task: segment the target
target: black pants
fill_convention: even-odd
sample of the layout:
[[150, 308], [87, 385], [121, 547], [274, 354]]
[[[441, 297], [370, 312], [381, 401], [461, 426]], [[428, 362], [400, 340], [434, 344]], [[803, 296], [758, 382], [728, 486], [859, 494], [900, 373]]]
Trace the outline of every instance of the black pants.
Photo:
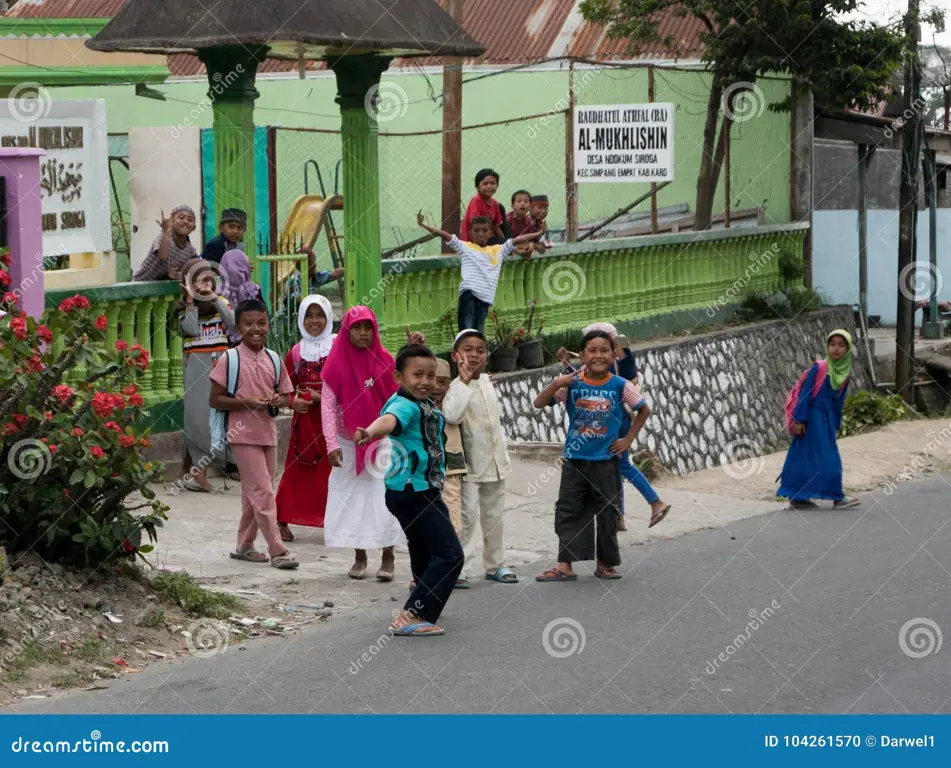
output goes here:
[[458, 316], [459, 331], [471, 329], [484, 333], [486, 319], [491, 305], [481, 300], [471, 291], [467, 289], [459, 295]]
[[563, 464], [558, 498], [555, 509], [555, 529], [559, 539], [559, 563], [570, 563], [578, 561], [599, 560], [607, 567], [617, 567], [621, 563], [617, 538], [617, 531], [622, 486], [617, 458], [603, 461], [568, 460]]
[[413, 576], [417, 584], [403, 608], [422, 620], [435, 623], [446, 605], [464, 565], [464, 552], [439, 491], [431, 489], [419, 493], [411, 490], [397, 491], [386, 489], [386, 506], [399, 522], [407, 538]]

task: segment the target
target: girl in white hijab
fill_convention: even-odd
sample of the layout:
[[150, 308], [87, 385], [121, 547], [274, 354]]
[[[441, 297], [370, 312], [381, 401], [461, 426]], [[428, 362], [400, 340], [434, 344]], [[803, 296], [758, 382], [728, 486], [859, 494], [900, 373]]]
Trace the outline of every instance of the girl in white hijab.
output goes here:
[[277, 494], [278, 521], [282, 539], [293, 542], [294, 536], [289, 527], [290, 524], [314, 528], [323, 528], [331, 466], [327, 459], [327, 450], [323, 432], [320, 403], [322, 386], [321, 371], [335, 338], [333, 331], [334, 316], [330, 301], [322, 295], [310, 295], [301, 302], [297, 321], [302, 340], [288, 353], [285, 363], [295, 389], [291, 407], [294, 412], [288, 451]]

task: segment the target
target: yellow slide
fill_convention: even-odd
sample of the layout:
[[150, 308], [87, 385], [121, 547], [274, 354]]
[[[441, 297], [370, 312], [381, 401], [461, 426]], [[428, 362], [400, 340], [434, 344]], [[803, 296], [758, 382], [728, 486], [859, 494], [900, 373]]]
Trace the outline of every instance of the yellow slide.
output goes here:
[[[282, 234], [294, 238], [303, 245], [304, 252], [313, 249], [324, 225], [327, 212], [343, 210], [343, 198], [337, 194], [325, 199], [318, 195], [303, 195], [295, 200], [285, 221]], [[288, 276], [295, 271], [295, 263], [290, 261], [280, 261], [277, 278], [282, 286]], [[328, 232], [331, 251], [339, 254], [339, 247]]]

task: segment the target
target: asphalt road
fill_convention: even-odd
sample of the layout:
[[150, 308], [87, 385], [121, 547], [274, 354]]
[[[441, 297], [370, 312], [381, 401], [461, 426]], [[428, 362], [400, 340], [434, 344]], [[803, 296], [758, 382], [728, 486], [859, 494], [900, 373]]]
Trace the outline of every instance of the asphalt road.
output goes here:
[[866, 495], [864, 507], [847, 511], [783, 512], [748, 519], [724, 528], [625, 550], [622, 581], [602, 582], [587, 574], [573, 584], [538, 584], [530, 579], [536, 568], [521, 568], [523, 582], [516, 587], [482, 582], [467, 593], [456, 593], [441, 620], [448, 633], [440, 638], [389, 638], [385, 631], [393, 603], [379, 603], [376, 612], [357, 613], [295, 636], [251, 642], [243, 652], [234, 647], [211, 659], [153, 666], [145, 673], [113, 682], [108, 690], [68, 695], [54, 701], [25, 701], [18, 711], [92, 713], [749, 713], [951, 713], [951, 649], [938, 649], [940, 631], [951, 632], [951, 529], [948, 504], [950, 475], [899, 486], [893, 495]]

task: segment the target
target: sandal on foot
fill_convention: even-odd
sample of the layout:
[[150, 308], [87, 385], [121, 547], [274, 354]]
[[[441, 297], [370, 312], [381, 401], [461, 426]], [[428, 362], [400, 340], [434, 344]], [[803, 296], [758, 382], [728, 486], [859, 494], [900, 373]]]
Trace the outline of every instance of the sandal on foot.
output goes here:
[[536, 576], [535, 579], [538, 582], [557, 582], [576, 581], [579, 577], [574, 573], [568, 574], [556, 568], [552, 568], [544, 571]]
[[671, 505], [666, 505], [663, 509], [653, 514], [652, 514], [649, 525], [649, 529], [653, 527], [664, 520], [670, 511], [671, 509]]
[[382, 582], [392, 582], [394, 578], [394, 572], [391, 566], [388, 570], [381, 566], [381, 568], [377, 571], [376, 575], [376, 579]]
[[621, 579], [622, 575], [618, 572], [616, 568], [599, 566], [596, 570], [595, 573], [596, 578], [607, 580]]
[[356, 564], [351, 567], [348, 573], [349, 578], [356, 580], [361, 580], [365, 578], [366, 572], [366, 564], [361, 566]]
[[263, 553], [256, 550], [252, 547], [248, 547], [239, 551], [231, 552], [229, 556], [233, 559], [249, 562], [260, 563], [268, 562], [268, 556]]
[[295, 539], [294, 535], [291, 531], [288, 526], [279, 526], [279, 530], [282, 541], [289, 542], [293, 542]]
[[833, 503], [834, 508], [845, 509], [853, 508], [859, 506], [861, 503], [860, 499], [855, 497], [852, 497], [837, 501]]
[[790, 500], [788, 504], [788, 508], [793, 509], [818, 509], [819, 505], [813, 501], [809, 500], [801, 501], [803, 500]]
[[299, 568], [299, 563], [288, 553], [285, 554], [271, 557], [270, 562], [272, 567], [283, 570], [293, 570]]
[[463, 577], [459, 577], [454, 585], [454, 589], [470, 589], [471, 586], [467, 578]]
[[394, 636], [414, 637], [433, 636], [439, 636], [444, 634], [444, 630], [429, 622], [419, 622], [399, 627], [390, 626], [389, 631]]
[[507, 567], [498, 568], [494, 573], [485, 573], [485, 579], [501, 583], [510, 584], [518, 583], [519, 580], [517, 575]]
[[417, 582], [412, 580], [409, 584], [409, 588], [410, 592], [415, 590], [417, 586]]

